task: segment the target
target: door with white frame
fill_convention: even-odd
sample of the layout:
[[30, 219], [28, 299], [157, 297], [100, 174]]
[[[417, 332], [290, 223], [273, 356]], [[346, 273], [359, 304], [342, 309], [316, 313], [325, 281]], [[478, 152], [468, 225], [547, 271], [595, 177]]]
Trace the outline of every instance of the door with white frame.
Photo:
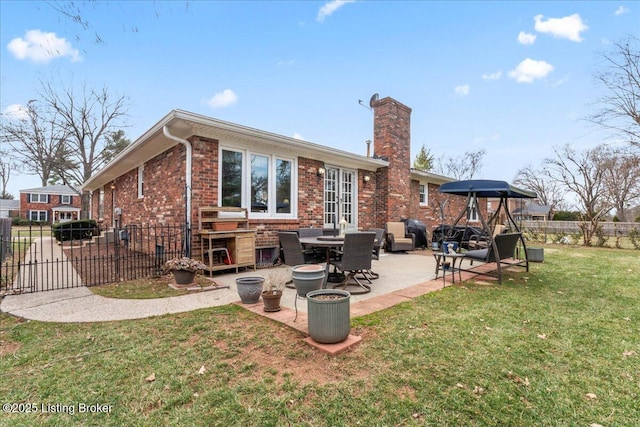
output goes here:
[[339, 223], [343, 218], [347, 221], [347, 230], [353, 230], [357, 229], [357, 172], [353, 170], [336, 167], [328, 166], [326, 168], [324, 183], [324, 228], [331, 228], [335, 225], [339, 230]]

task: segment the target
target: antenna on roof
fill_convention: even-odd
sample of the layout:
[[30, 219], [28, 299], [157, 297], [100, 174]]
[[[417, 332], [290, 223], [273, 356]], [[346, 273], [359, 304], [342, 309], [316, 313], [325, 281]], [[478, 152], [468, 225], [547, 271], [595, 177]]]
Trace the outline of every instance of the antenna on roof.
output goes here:
[[371, 108], [365, 105], [362, 100], [358, 100], [358, 103], [365, 108], [369, 109], [370, 111], [371, 109]]
[[378, 93], [374, 93], [371, 97], [369, 103], [370, 108], [372, 109], [373, 107], [373, 103], [379, 100], [379, 95]]
[[358, 101], [360, 105], [370, 110], [374, 109], [373, 108], [373, 103], [379, 99], [379, 97], [378, 93], [374, 93], [371, 97], [369, 102], [369, 106], [367, 106], [362, 102], [364, 101], [360, 100]]

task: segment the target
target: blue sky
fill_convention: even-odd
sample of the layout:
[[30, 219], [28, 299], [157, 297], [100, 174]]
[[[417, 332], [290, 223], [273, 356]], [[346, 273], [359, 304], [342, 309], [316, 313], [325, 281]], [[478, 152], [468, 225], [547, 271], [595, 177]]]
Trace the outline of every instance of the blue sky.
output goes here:
[[[367, 139], [372, 139], [372, 113], [357, 102], [367, 105], [371, 95], [390, 96], [412, 108], [412, 159], [424, 143], [436, 156], [461, 154], [468, 150], [486, 149], [482, 178], [512, 181], [518, 169], [529, 164], [537, 166], [553, 147], [567, 143], [584, 148], [604, 141], [607, 136], [581, 120], [595, 109], [594, 102], [602, 92], [591, 76], [602, 64], [600, 54], [628, 35], [640, 36], [640, 4], [632, 2], [419, 2], [347, 1], [229, 2], [185, 1], [159, 2], [78, 2], [91, 28], [85, 30], [53, 10], [52, 2], [0, 1], [0, 111], [7, 115], [38, 96], [39, 79], [98, 88], [105, 86], [115, 94], [124, 94], [131, 99], [126, 135], [133, 141], [172, 109], [181, 109], [365, 155]], [[37, 177], [12, 176], [8, 190], [17, 197], [19, 189], [40, 186]], [[94, 42], [96, 32], [105, 41], [101, 44]]]

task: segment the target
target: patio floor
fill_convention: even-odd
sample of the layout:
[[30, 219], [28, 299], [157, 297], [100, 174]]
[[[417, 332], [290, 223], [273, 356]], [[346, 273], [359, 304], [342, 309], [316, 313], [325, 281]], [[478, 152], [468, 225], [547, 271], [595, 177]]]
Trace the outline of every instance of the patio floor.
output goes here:
[[[380, 259], [372, 261], [372, 270], [381, 276], [372, 282], [370, 293], [351, 296], [350, 313], [352, 319], [391, 307], [427, 293], [443, 289], [444, 285], [452, 285], [451, 274], [447, 273], [446, 279], [443, 283], [442, 274], [435, 280], [436, 262], [430, 250], [403, 253], [381, 253]], [[287, 288], [283, 293], [280, 312], [264, 312], [262, 301], [249, 305], [237, 301], [236, 304], [255, 313], [288, 326], [308, 335], [307, 316], [307, 305], [305, 299], [296, 297], [296, 290]], [[328, 345], [317, 343], [310, 338], [305, 339], [308, 343], [327, 353], [334, 355], [346, 350], [359, 342], [361, 337], [350, 335], [348, 339], [341, 343]], [[214, 280], [220, 285], [226, 285], [235, 290], [235, 279], [239, 277], [262, 276], [272, 269], [262, 269], [255, 272], [250, 270], [237, 274], [214, 275]], [[461, 272], [463, 281], [480, 275], [484, 272], [490, 271], [496, 264], [475, 264], [474, 272]], [[482, 276], [483, 280], [496, 281], [494, 277]], [[463, 268], [471, 268], [468, 261], [463, 261]], [[291, 269], [287, 266], [273, 267], [280, 269]], [[458, 273], [456, 273], [456, 283], [458, 283]]]

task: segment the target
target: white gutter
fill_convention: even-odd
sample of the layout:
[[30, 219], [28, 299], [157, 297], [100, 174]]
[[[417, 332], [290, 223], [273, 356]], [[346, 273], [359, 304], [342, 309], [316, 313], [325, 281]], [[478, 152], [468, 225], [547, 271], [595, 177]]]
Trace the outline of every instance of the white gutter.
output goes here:
[[[186, 150], [186, 169], [185, 173], [186, 189], [186, 220], [187, 230], [190, 240], [192, 210], [191, 202], [192, 182], [192, 146], [189, 141], [175, 136], [170, 133], [167, 126], [163, 126], [163, 132], [164, 136], [185, 146]], [[190, 242], [188, 242], [189, 247], [190, 249]]]

